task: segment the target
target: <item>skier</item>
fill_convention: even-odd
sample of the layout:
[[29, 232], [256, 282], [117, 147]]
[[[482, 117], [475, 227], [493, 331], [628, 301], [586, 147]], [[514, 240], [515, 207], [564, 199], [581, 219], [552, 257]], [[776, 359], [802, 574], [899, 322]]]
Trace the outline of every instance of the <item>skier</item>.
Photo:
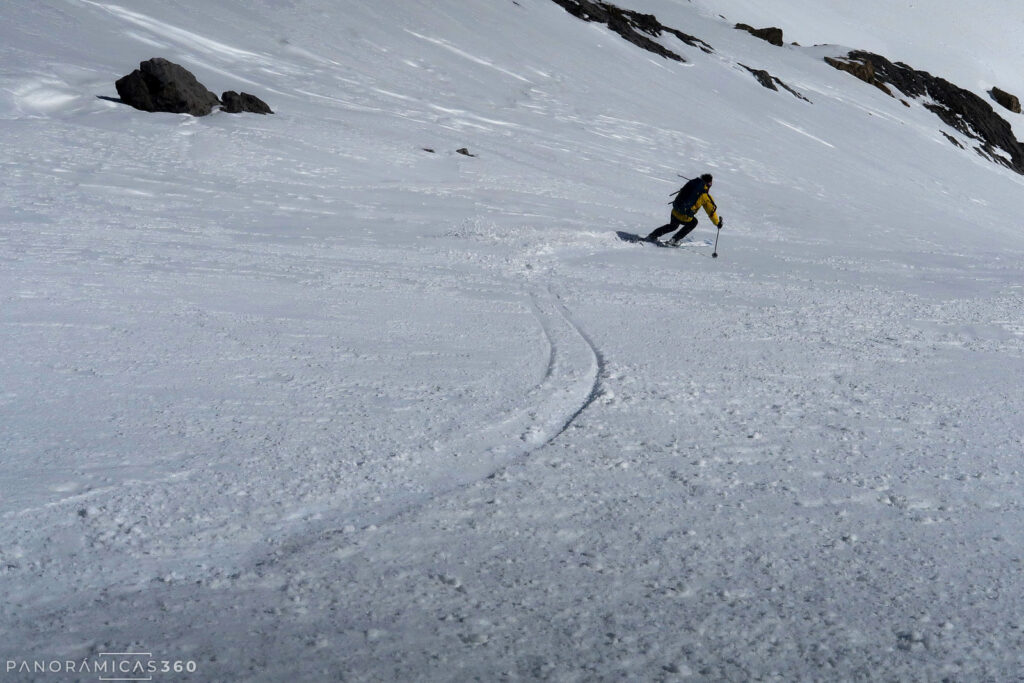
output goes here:
[[702, 207], [719, 230], [723, 227], [724, 220], [716, 214], [717, 207], [709, 192], [713, 179], [711, 174], [706, 173], [696, 178], [688, 181], [675, 196], [670, 217], [670, 222], [654, 230], [644, 240], [652, 242], [658, 242], [658, 238], [678, 228], [678, 232], [667, 242], [671, 245], [676, 247], [697, 225], [698, 221], [694, 214]]

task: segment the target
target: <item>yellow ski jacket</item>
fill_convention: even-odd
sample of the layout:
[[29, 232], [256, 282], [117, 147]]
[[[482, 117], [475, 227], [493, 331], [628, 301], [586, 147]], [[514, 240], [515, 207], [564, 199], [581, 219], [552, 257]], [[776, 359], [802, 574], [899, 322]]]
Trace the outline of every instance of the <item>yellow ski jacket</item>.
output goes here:
[[717, 207], [709, 192], [706, 189], [701, 192], [696, 201], [691, 207], [687, 207], [686, 214], [674, 208], [672, 214], [676, 219], [684, 223], [688, 223], [694, 219], [694, 215], [699, 209], [703, 208], [715, 226], [720, 226], [720, 219], [717, 214]]

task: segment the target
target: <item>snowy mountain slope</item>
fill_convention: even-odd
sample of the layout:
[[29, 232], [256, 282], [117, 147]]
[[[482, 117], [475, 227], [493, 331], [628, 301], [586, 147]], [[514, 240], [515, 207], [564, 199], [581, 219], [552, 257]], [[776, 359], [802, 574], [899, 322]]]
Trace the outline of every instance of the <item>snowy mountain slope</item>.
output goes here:
[[[714, 46], [712, 55], [663, 36], [688, 62], [663, 61], [547, 1], [388, 3], [17, 1], [4, 4], [0, 112], [4, 170], [0, 283], [0, 470], [5, 661], [102, 659], [99, 652], [132, 651], [196, 661], [201, 679], [677, 678], [1009, 678], [1021, 670], [1019, 621], [1022, 287], [1021, 177], [949, 144], [937, 119], [916, 102], [909, 108], [822, 62], [841, 48], [778, 49], [731, 28], [734, 22], [688, 3], [635, 4]], [[113, 81], [152, 55], [183, 63], [214, 91], [249, 89], [279, 112], [272, 117], [146, 115], [113, 102]], [[699, 246], [682, 252], [624, 245], [613, 231], [646, 232], [664, 221], [677, 173], [715, 172], [714, 193], [726, 222], [715, 262]], [[740, 64], [766, 69], [812, 101], [762, 88]], [[715, 238], [703, 217], [695, 239]]]
[[[808, 0], [755, 2], [751, 0], [699, 0], [698, 4], [707, 13], [758, 26], [778, 26], [784, 29], [787, 42], [794, 41], [804, 45], [827, 43], [845, 45], [875, 52], [943, 77], [980, 94], [987, 92], [994, 85], [1013, 92], [1024, 92], [1024, 78], [1018, 65], [1024, 62], [1024, 48], [1018, 38], [1024, 22], [1019, 6], [1010, 0], [966, 4], [952, 0], [932, 0], [928, 2], [888, 2], [884, 0], [839, 0], [826, 5]], [[677, 6], [684, 5], [678, 11], [684, 14], [692, 4], [671, 0], [640, 0], [636, 5], [669, 16]]]

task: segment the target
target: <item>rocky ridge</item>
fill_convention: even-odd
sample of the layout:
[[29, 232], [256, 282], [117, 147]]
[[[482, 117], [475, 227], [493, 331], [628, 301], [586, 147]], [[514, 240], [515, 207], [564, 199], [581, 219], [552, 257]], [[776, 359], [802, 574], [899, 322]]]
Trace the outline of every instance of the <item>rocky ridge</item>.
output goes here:
[[903, 63], [894, 63], [879, 55], [864, 51], [851, 51], [844, 60], [825, 58], [830, 65], [848, 72], [880, 89], [895, 98], [889, 86], [911, 98], [928, 100], [923, 106], [938, 116], [945, 124], [964, 135], [980, 142], [976, 149], [982, 156], [1024, 175], [1024, 145], [1017, 140], [1009, 123], [999, 115], [985, 99], [940, 77], [913, 68]]
[[[927, 99], [923, 106], [935, 114], [947, 126], [967, 137], [977, 141], [976, 152], [992, 161], [1024, 175], [1024, 144], [1017, 140], [1009, 123], [983, 98], [942, 78], [866, 51], [855, 50], [840, 58], [826, 57], [825, 62], [876, 87], [909, 107], [909, 103], [893, 94], [893, 88], [911, 99]], [[621, 8], [606, 2], [587, 0], [552, 0], [571, 14], [585, 21], [603, 23], [628, 41], [659, 56], [679, 62], [687, 62], [682, 56], [654, 40], [664, 34], [673, 35], [687, 45], [711, 54], [715, 50], [706, 41], [662, 24], [655, 16]], [[737, 65], [751, 73], [763, 87], [777, 91], [780, 86], [805, 102], [810, 100], [765, 70], [743, 64]], [[745, 31], [774, 45], [783, 47], [783, 29], [775, 27], [759, 29], [741, 23], [734, 25], [736, 29]], [[1020, 112], [1020, 105], [1017, 97], [993, 87], [988, 94], [1009, 111]], [[965, 147], [953, 136], [942, 130], [946, 138], [959, 147]]]

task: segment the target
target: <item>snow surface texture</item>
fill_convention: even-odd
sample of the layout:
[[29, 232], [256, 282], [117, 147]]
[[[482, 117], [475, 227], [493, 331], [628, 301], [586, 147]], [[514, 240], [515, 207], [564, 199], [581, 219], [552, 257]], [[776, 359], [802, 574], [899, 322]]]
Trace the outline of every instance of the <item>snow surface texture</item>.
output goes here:
[[[1024, 233], [1018, 216], [1024, 179], [948, 142], [942, 124], [918, 102], [907, 107], [821, 61], [843, 48], [776, 48], [732, 28], [734, 22], [787, 24], [698, 4], [650, 0], [633, 6], [712, 44], [712, 55], [663, 36], [688, 62], [663, 61], [545, 0], [437, 0], [431, 3], [134, 1], [8, 0], [0, 7], [0, 227], [0, 581], [5, 681], [55, 677], [5, 671], [8, 662], [74, 660], [127, 651], [198, 663], [195, 675], [158, 674], [155, 680], [784, 679], [1012, 680], [1024, 671], [1024, 553], [1021, 458], [1024, 442]], [[238, 86], [267, 100], [276, 116], [145, 114], [111, 101], [114, 80], [154, 55], [180, 62], [215, 92]], [[656, 249], [618, 241], [616, 230], [645, 233], [665, 221], [677, 174], [715, 173], [714, 193], [725, 222], [715, 261], [707, 249]], [[977, 15], [930, 13], [930, 34], [954, 41]], [[812, 102], [762, 88], [740, 63], [771, 72]], [[1006, 4], [1005, 24], [1020, 23], [1022, 11]], [[692, 238], [715, 238], [705, 218]]]

